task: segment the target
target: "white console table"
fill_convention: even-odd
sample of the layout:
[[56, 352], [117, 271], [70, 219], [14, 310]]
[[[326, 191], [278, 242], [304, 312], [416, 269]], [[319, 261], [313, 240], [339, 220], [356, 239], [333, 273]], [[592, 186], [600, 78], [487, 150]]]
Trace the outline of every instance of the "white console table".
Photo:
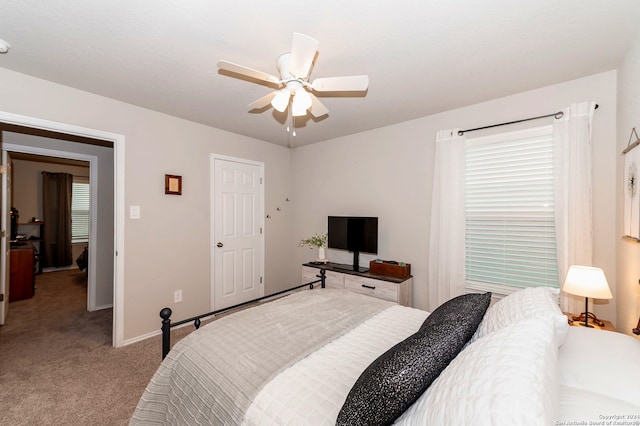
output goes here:
[[326, 280], [325, 284], [327, 288], [339, 288], [395, 302], [401, 305], [412, 307], [412, 276], [402, 278], [366, 272], [363, 273], [339, 268], [334, 263], [318, 264], [305, 263], [302, 268], [302, 283], [313, 281], [318, 274], [320, 269], [326, 270]]

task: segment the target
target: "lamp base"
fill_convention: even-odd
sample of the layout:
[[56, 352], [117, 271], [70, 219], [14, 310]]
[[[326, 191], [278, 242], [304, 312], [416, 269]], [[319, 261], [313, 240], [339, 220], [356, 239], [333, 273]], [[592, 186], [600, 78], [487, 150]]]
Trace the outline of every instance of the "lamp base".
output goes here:
[[590, 323], [585, 324], [584, 320], [582, 321], [575, 321], [575, 320], [570, 322], [570, 325], [574, 326], [578, 326], [588, 328], [601, 329], [601, 327], [597, 325]]
[[[593, 328], [597, 328], [604, 327], [604, 322], [596, 317], [593, 313], [590, 312], [586, 313], [584, 312], [580, 314], [572, 316], [572, 320], [575, 322], [582, 322], [582, 325], [585, 326], [585, 321], [588, 317], [588, 323], [585, 327], [594, 326]], [[578, 325], [577, 323], [573, 325]]]

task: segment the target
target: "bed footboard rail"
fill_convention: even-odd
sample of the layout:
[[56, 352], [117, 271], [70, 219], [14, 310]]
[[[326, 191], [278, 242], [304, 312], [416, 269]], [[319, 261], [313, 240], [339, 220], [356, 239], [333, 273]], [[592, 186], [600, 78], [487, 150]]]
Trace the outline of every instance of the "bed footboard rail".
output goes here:
[[164, 359], [171, 349], [170, 335], [171, 328], [188, 323], [193, 321], [195, 328], [199, 329], [202, 320], [200, 319], [234, 310], [245, 306], [254, 303], [267, 299], [308, 286], [312, 290], [315, 284], [320, 284], [321, 288], [325, 288], [326, 276], [326, 271], [322, 268], [317, 276], [319, 279], [268, 295], [232, 306], [196, 316], [183, 320], [172, 323], [170, 318], [173, 311], [168, 307], [163, 308], [159, 314], [162, 319], [161, 334], [162, 332], [162, 359]]

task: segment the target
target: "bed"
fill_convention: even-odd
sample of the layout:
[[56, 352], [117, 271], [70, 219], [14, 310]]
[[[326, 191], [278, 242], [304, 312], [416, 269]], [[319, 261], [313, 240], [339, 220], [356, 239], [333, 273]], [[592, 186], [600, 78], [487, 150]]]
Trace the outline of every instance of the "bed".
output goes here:
[[469, 294], [452, 299], [430, 313], [338, 289], [317, 289], [299, 292], [219, 319], [185, 337], [171, 349], [143, 394], [129, 424], [357, 425], [386, 424], [413, 425], [487, 425], [640, 424], [640, 340], [619, 333], [569, 326], [557, 305], [558, 292], [548, 288], [523, 289], [489, 306], [490, 294]]

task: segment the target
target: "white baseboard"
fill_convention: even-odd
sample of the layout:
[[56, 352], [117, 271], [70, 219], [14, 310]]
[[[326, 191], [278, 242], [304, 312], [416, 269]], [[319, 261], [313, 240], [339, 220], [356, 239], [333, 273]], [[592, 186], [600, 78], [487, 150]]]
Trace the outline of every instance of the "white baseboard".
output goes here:
[[70, 265], [71, 266], [61, 267], [50, 267], [44, 268], [42, 269], [43, 273], [50, 272], [63, 271], [75, 269], [80, 269], [76, 266]]
[[[123, 346], [125, 346], [143, 341], [161, 334], [161, 329], [139, 336], [129, 339], [123, 340]], [[195, 331], [195, 327], [192, 321], [172, 328], [172, 330], [178, 329], [187, 326], [193, 327], [194, 332]], [[159, 319], [159, 325], [161, 325], [161, 321]], [[214, 316], [209, 317], [214, 319]]]
[[97, 306], [95, 307], [94, 311], [106, 309], [109, 309], [113, 308], [113, 304], [107, 304], [109, 305], [105, 305]]
[[157, 330], [152, 332], [139, 336], [129, 339], [125, 339], [123, 342], [123, 346], [125, 346], [143, 341], [161, 334], [161, 330]]

